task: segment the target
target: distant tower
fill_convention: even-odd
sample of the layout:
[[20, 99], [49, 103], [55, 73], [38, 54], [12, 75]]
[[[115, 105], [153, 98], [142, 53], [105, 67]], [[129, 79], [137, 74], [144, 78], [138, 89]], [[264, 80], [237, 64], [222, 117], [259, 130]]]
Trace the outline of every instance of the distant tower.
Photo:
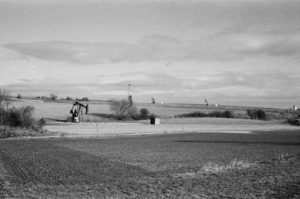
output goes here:
[[131, 86], [131, 84], [128, 84], [128, 101], [131, 107], [133, 105], [133, 101], [132, 96], [130, 92]]
[[128, 101], [131, 107], [133, 104], [133, 100], [131, 95], [128, 96]]

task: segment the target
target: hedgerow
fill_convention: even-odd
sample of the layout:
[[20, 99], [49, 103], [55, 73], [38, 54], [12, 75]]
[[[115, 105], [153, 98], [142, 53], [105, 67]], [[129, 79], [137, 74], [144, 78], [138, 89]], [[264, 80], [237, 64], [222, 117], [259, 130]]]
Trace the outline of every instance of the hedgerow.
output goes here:
[[234, 118], [234, 113], [231, 111], [226, 110], [224, 111], [214, 111], [210, 113], [196, 112], [189, 113], [185, 114], [176, 115], [175, 117], [181, 118], [186, 117], [209, 117], [226, 118]]

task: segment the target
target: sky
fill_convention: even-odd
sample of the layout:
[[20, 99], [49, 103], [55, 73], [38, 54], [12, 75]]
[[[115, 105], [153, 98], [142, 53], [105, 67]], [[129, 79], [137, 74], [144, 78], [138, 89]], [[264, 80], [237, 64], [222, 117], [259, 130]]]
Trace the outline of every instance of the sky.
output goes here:
[[151, 98], [155, 98], [157, 102], [196, 103], [203, 104], [206, 98], [209, 103], [217, 104], [290, 108], [293, 104], [300, 106], [300, 0], [153, 0], [6, 0], [0, 0], [0, 88], [10, 90], [12, 94], [20, 94], [26, 96], [47, 96], [54, 93], [61, 97], [71, 96], [80, 98], [85, 96], [94, 99], [127, 98], [128, 84], [132, 85], [130, 91], [135, 102], [151, 102]]

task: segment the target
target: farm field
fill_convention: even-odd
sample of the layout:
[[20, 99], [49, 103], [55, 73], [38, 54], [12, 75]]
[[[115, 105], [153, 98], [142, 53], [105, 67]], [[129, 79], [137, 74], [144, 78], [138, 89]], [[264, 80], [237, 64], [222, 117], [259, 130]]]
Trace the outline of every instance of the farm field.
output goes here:
[[[69, 112], [72, 106], [73, 101], [67, 102], [45, 102], [41, 100], [31, 100], [23, 99], [19, 101], [15, 101], [12, 105], [18, 107], [27, 106], [25, 105], [30, 105], [35, 107], [35, 113], [34, 117], [38, 119], [42, 118], [61, 119], [59, 120], [65, 119], [70, 116]], [[162, 117], [170, 117], [179, 114], [187, 113], [199, 110], [195, 107], [170, 107], [166, 105], [160, 105], [144, 104], [136, 107], [144, 107], [148, 108], [150, 112], [154, 113]], [[109, 106], [106, 102], [83, 102], [84, 104], [89, 103], [90, 114], [83, 119], [88, 120], [100, 120], [98, 117], [92, 115], [99, 114], [110, 114], [111, 112]]]
[[[285, 124], [280, 120], [263, 121], [244, 119], [214, 118], [174, 118], [174, 116], [179, 114], [190, 113], [194, 111], [200, 111], [206, 113], [216, 110], [219, 111], [224, 111], [225, 109], [232, 110], [236, 113], [245, 112], [246, 107], [216, 107], [193, 104], [141, 104], [137, 104], [138, 108], [146, 107], [151, 112], [161, 117], [161, 125], [157, 126], [149, 125], [149, 120], [118, 122], [105, 118], [101, 117], [101, 114], [111, 114], [108, 104], [105, 102], [100, 102], [91, 101], [82, 103], [89, 103], [89, 114], [84, 116], [84, 122], [79, 124], [59, 122], [54, 121], [65, 120], [70, 116], [69, 112], [72, 106], [72, 101], [68, 102], [64, 101], [52, 102], [45, 102], [41, 100], [33, 100], [23, 99], [19, 101], [15, 101], [11, 106], [22, 107], [20, 106], [30, 105], [35, 107], [34, 116], [36, 119], [45, 118], [49, 119], [44, 129], [48, 130], [52, 132], [57, 132], [61, 135], [68, 136], [80, 136], [84, 137], [89, 136], [99, 136], [133, 134], [148, 134], [167, 133], [198, 132], [215, 132], [238, 133], [248, 133], [254, 131], [287, 130], [296, 130], [299, 128]], [[284, 110], [268, 109], [268, 111], [282, 111]]]
[[[136, 105], [138, 109], [141, 108], [148, 108], [149, 112], [154, 114], [162, 118], [168, 118], [173, 117], [176, 115], [189, 113], [197, 111], [200, 111], [204, 113], [208, 113], [214, 111], [219, 111], [230, 110], [236, 113], [245, 113], [246, 109], [251, 107], [220, 106], [219, 107], [211, 106], [207, 106], [199, 104], [155, 104], [137, 103]], [[17, 100], [12, 103], [11, 106], [20, 107], [30, 105], [35, 107], [34, 116], [37, 119], [44, 118], [48, 118], [61, 120], [65, 120], [69, 116], [70, 116], [69, 112], [72, 106], [73, 101], [46, 102], [42, 100], [38, 100], [20, 99], [22, 100]], [[90, 101], [88, 102], [82, 102], [85, 104], [89, 103], [89, 115], [85, 115], [84, 118], [85, 121], [101, 121], [104, 120], [96, 115], [103, 114], [108, 114], [112, 113], [107, 102], [96, 102]], [[281, 109], [275, 109], [265, 108], [266, 111], [273, 112], [281, 112], [285, 110]]]
[[120, 198], [227, 198], [298, 198], [300, 194], [300, 132], [284, 132], [258, 132], [250, 134], [200, 133], [137, 136], [131, 137], [116, 137], [109, 139], [23, 139], [0, 140], [0, 198], [103, 198], [107, 197]]
[[[89, 102], [90, 114], [84, 116], [84, 122], [80, 123], [60, 122], [68, 117], [72, 102], [46, 102], [39, 100], [23, 100], [12, 103], [17, 107], [30, 105], [35, 107], [34, 118], [47, 118], [46, 124], [43, 128], [51, 133], [51, 137], [37, 138], [24, 138], [0, 140], [0, 198], [221, 198], [298, 198], [300, 194], [300, 152], [300, 134], [299, 127], [288, 125], [281, 120], [270, 120], [266, 121], [245, 119], [221, 118], [174, 118], [175, 115], [200, 111], [206, 113], [217, 111], [231, 110], [237, 113], [245, 113], [247, 107], [207, 107], [203, 105], [173, 104], [156, 105], [148, 104], [137, 104], [138, 108], [146, 107], [149, 111], [161, 117], [160, 125], [150, 125], [149, 120], [145, 120], [120, 122], [102, 118], [100, 114], [111, 114], [107, 102]], [[267, 109], [271, 112], [278, 113], [284, 110]]]

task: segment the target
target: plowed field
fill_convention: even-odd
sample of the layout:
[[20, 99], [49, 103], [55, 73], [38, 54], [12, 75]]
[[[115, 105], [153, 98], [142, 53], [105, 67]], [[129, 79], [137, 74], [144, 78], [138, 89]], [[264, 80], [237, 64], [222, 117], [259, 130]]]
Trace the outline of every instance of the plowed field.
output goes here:
[[130, 137], [123, 137], [108, 139], [70, 139], [0, 140], [0, 198], [103, 198], [107, 197], [120, 198], [218, 198], [296, 198], [300, 196], [300, 139], [299, 132], [275, 132], [271, 133], [239, 134], [214, 134], [208, 133], [194, 134], [161, 135]]

